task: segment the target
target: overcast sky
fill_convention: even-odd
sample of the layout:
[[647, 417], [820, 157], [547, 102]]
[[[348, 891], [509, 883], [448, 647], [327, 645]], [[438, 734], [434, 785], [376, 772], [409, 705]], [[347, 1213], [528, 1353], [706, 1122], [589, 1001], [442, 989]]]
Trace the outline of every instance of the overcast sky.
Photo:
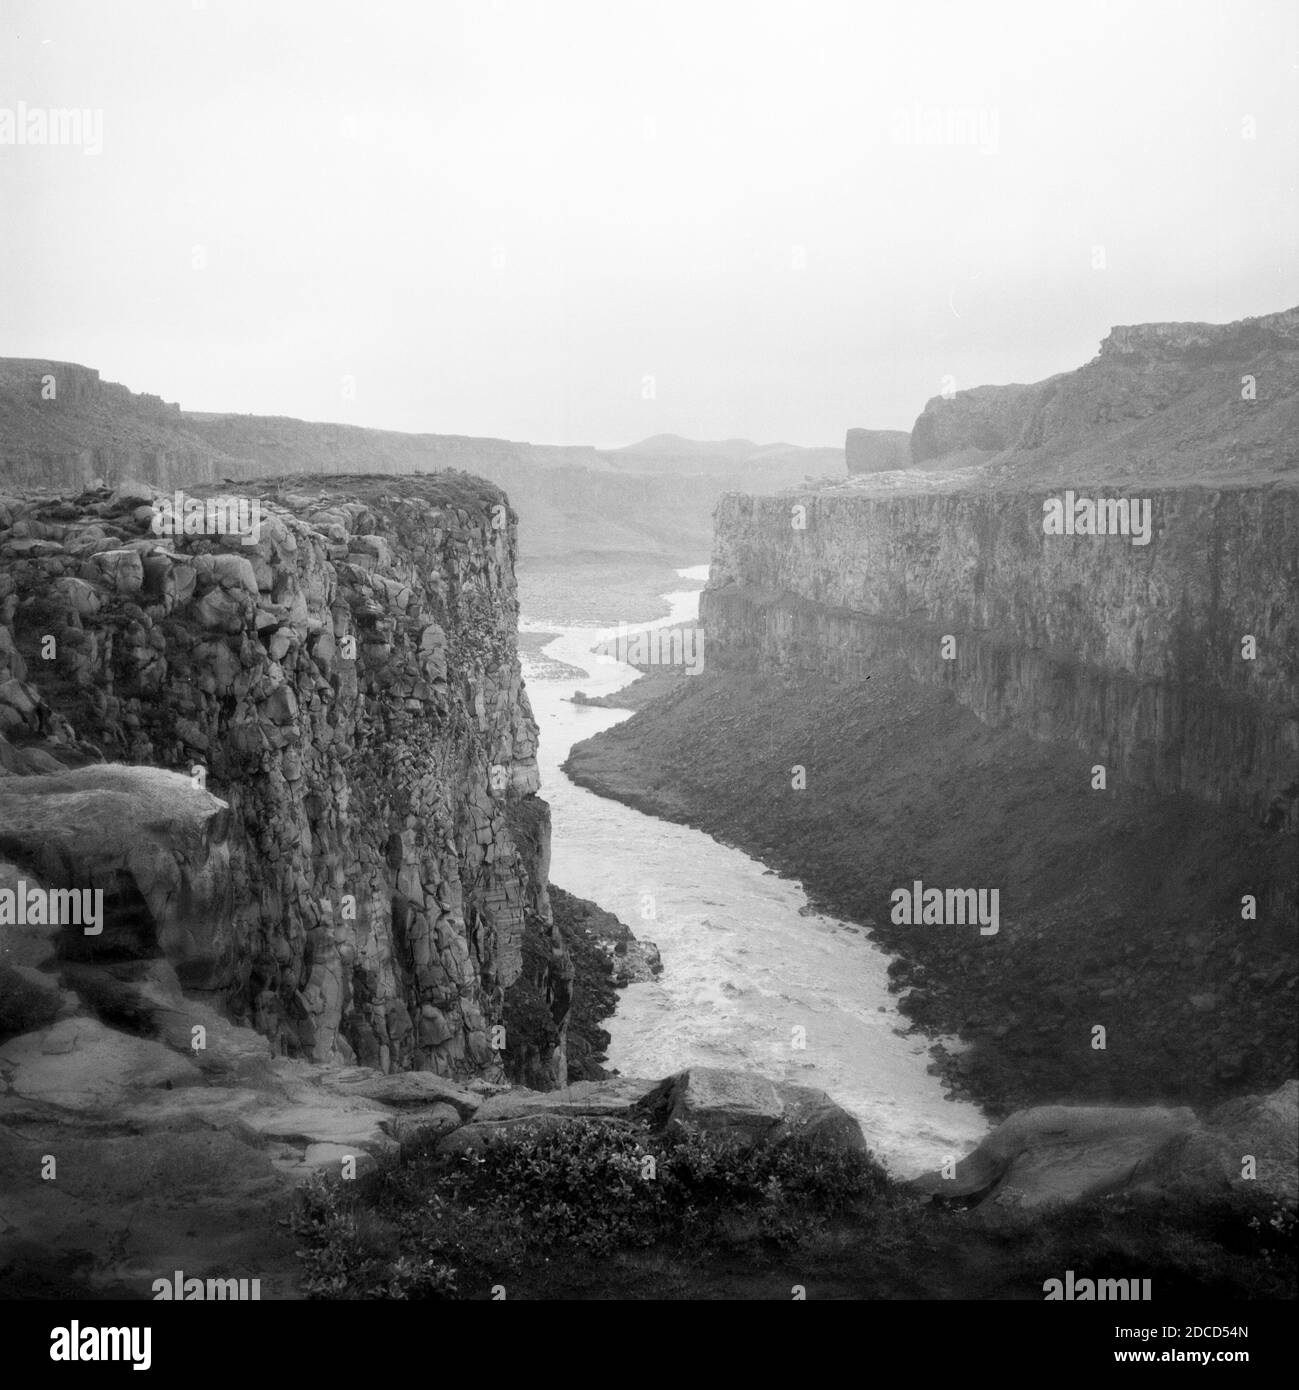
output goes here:
[[43, 107], [87, 109], [81, 145], [0, 143], [0, 355], [66, 358], [190, 408], [279, 414], [404, 429], [616, 446], [658, 432], [838, 445], [851, 425], [906, 428], [948, 375], [957, 387], [1036, 379], [1086, 362], [1111, 324], [1160, 320], [1228, 320], [1299, 304], [1299, 7], [1292, 0], [880, 3], [564, 0], [407, 3], [252, 0], [0, 0], [0, 142]]

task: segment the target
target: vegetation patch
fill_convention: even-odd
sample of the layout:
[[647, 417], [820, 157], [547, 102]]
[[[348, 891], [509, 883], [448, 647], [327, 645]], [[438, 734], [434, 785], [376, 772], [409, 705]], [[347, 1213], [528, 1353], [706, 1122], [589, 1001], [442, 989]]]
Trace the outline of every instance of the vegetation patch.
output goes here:
[[1115, 1197], [1050, 1210], [989, 1215], [920, 1202], [895, 1186], [871, 1156], [813, 1146], [800, 1139], [756, 1150], [709, 1134], [656, 1135], [622, 1121], [575, 1120], [550, 1129], [522, 1130], [483, 1149], [442, 1156], [428, 1148], [391, 1159], [357, 1182], [317, 1176], [302, 1189], [292, 1223], [309, 1298], [438, 1299], [510, 1297], [641, 1299], [788, 1298], [794, 1285], [817, 1299], [1044, 1299], [1044, 1282], [1065, 1277], [1151, 1279], [1153, 1298], [1287, 1299], [1295, 1296], [1295, 1213], [1264, 1197]]

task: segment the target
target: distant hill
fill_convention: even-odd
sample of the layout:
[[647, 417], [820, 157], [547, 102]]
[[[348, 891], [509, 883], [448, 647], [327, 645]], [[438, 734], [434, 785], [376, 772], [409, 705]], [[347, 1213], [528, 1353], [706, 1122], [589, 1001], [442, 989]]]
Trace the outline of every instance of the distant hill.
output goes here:
[[804, 447], [781, 442], [763, 445], [747, 439], [731, 439], [720, 441], [699, 441], [672, 434], [660, 434], [619, 449], [607, 451], [605, 456], [615, 468], [641, 472], [670, 472], [678, 475], [725, 474], [731, 479], [727, 486], [753, 491], [773, 489], [802, 481], [805, 476], [842, 475], [843, 453], [835, 447]]
[[526, 612], [598, 617], [602, 611], [593, 598], [617, 592], [617, 615], [632, 620], [664, 611], [652, 601], [635, 612], [626, 597], [630, 573], [651, 596], [675, 584], [675, 568], [705, 563], [710, 555], [712, 508], [726, 490], [771, 491], [803, 481], [808, 474], [843, 474], [839, 451], [737, 440], [701, 443], [666, 434], [623, 449], [602, 451], [588, 445], [553, 446], [483, 437], [407, 433], [280, 417], [183, 411], [179, 406], [101, 379], [98, 371], [78, 364], [39, 359], [0, 359], [0, 491], [75, 491], [97, 479], [113, 483], [132, 478], [170, 488], [300, 473], [408, 473], [460, 469], [503, 486], [519, 515], [520, 585]]

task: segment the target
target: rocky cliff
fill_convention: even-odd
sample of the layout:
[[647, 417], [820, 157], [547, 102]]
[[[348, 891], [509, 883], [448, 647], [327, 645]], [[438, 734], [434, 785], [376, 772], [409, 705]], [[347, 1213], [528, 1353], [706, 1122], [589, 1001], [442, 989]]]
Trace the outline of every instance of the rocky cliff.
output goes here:
[[910, 451], [914, 463], [971, 452], [996, 461], [999, 471], [1022, 482], [1050, 475], [1142, 484], [1197, 481], [1268, 482], [1299, 469], [1299, 307], [1227, 324], [1161, 323], [1114, 327], [1095, 358], [1081, 368], [1029, 385], [982, 386], [931, 399], [913, 426]]
[[1134, 546], [1129, 536], [1044, 535], [1045, 488], [1019, 492], [921, 491], [876, 495], [837, 491], [760, 498], [729, 494], [719, 503], [711, 577], [700, 604], [712, 656], [752, 664], [793, 665], [836, 675], [869, 673], [872, 663], [898, 655], [918, 680], [941, 685], [985, 721], [1072, 744], [1106, 767], [1111, 780], [1161, 793], [1188, 792], [1294, 829], [1299, 798], [1299, 488], [1210, 490], [1195, 488], [1151, 492], [1151, 542]]
[[[537, 795], [536, 731], [516, 656], [516, 517], [498, 488], [462, 474], [424, 478], [300, 477], [257, 484], [262, 511], [258, 535], [155, 535], [152, 488], [132, 484], [57, 501], [0, 500], [0, 765], [0, 850], [8, 877], [59, 888], [104, 888], [106, 917], [101, 934], [61, 933], [59, 956], [124, 980], [164, 956], [189, 991], [205, 991], [237, 1021], [253, 1024], [283, 1054], [461, 1076], [520, 1072], [562, 1085], [571, 968], [552, 922], [547, 895], [548, 809]], [[553, 946], [544, 986], [559, 1040], [545, 1057], [511, 1057], [499, 1032], [530, 921]]]

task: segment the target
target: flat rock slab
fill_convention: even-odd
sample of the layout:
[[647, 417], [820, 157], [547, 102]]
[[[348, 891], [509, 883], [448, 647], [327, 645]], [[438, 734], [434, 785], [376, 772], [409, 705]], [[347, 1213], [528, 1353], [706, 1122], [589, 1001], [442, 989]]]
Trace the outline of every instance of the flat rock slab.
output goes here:
[[581, 1120], [604, 1126], [611, 1126], [632, 1133], [635, 1128], [629, 1120], [611, 1115], [585, 1115], [574, 1112], [542, 1112], [487, 1123], [471, 1122], [447, 1134], [437, 1145], [438, 1154], [453, 1154], [509, 1140], [532, 1140], [541, 1135], [563, 1128]]
[[537, 1115], [602, 1116], [625, 1116], [659, 1084], [651, 1080], [618, 1077], [597, 1081], [579, 1082], [565, 1088], [549, 1092], [537, 1092], [519, 1088], [483, 1101], [473, 1116], [476, 1122], [498, 1122]]
[[508, 1139], [531, 1137], [582, 1119], [631, 1127], [631, 1113], [657, 1085], [651, 1081], [618, 1077], [600, 1081], [582, 1082], [553, 1092], [538, 1092], [520, 1088], [486, 1099], [477, 1110], [471, 1122], [450, 1133], [438, 1143], [438, 1153], [456, 1153]]
[[392, 1112], [375, 1108], [355, 1109], [337, 1104], [328, 1104], [322, 1095], [321, 1103], [293, 1105], [254, 1112], [243, 1118], [241, 1124], [260, 1138], [307, 1147], [316, 1144], [336, 1144], [375, 1153], [388, 1152], [397, 1146], [383, 1130], [382, 1125], [390, 1119]]
[[114, 1115], [140, 1133], [163, 1131], [179, 1133], [197, 1129], [235, 1130], [238, 1137], [237, 1122], [266, 1105], [265, 1095], [252, 1089], [215, 1086], [200, 1086], [174, 1090], [158, 1090], [121, 1107]]
[[96, 1020], [80, 1017], [64, 1019], [45, 1030], [16, 1037], [0, 1048], [0, 1073], [4, 1074], [13, 1092], [22, 1097], [71, 1110], [92, 1112], [113, 1110], [142, 1089], [203, 1085], [203, 1075], [192, 1062], [163, 1045], [109, 1029]]
[[326, 1074], [322, 1083], [331, 1091], [343, 1096], [358, 1097], [398, 1107], [413, 1106], [427, 1106], [438, 1103], [454, 1106], [460, 1117], [467, 1118], [477, 1111], [481, 1103], [480, 1097], [455, 1082], [431, 1072], [406, 1072], [386, 1074], [365, 1068], [350, 1068], [344, 1071]]

